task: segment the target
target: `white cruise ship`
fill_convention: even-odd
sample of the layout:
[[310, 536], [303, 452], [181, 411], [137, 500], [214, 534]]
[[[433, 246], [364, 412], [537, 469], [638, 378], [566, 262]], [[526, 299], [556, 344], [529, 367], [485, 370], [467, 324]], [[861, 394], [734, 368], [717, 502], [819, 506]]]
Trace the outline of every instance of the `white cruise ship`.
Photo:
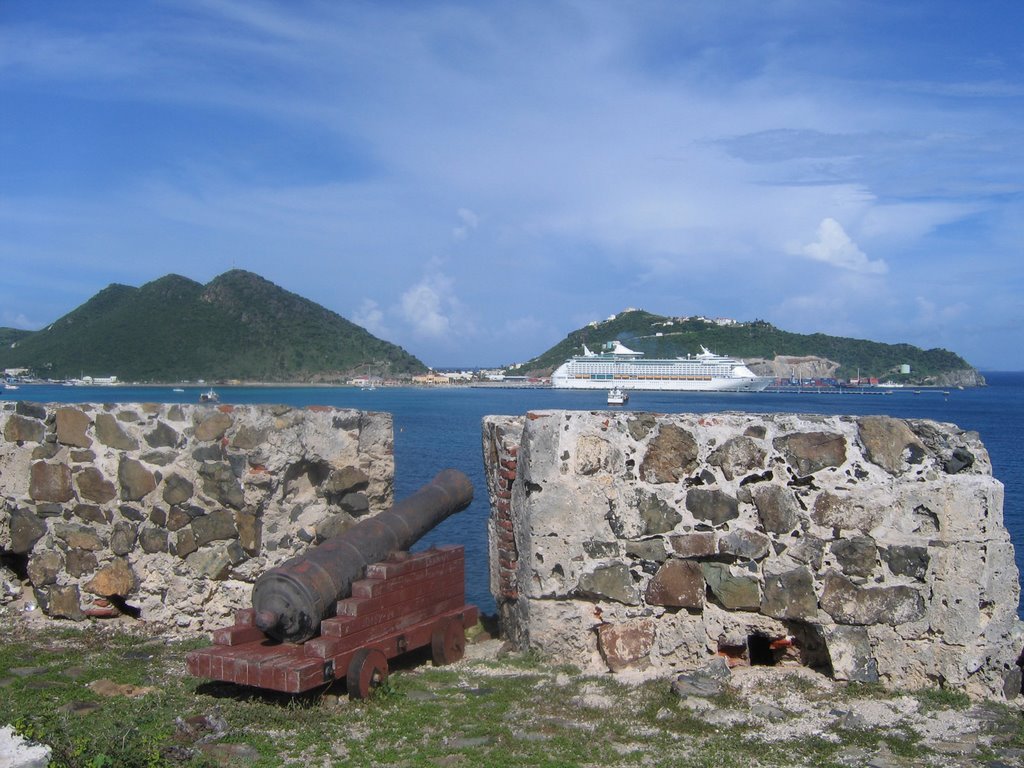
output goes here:
[[634, 390], [689, 391], [763, 391], [772, 380], [766, 377], [757, 377], [741, 360], [714, 354], [704, 347], [699, 355], [666, 359], [644, 358], [643, 353], [630, 350], [618, 341], [612, 341], [599, 352], [592, 352], [584, 345], [582, 355], [572, 357], [554, 371], [551, 380], [553, 388], [588, 389], [607, 389], [618, 387]]

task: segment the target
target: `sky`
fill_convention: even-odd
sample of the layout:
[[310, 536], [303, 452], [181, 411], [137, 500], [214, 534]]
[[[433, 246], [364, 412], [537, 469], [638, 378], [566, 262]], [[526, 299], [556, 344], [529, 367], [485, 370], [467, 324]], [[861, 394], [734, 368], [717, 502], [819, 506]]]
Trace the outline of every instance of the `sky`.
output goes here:
[[633, 307], [665, 315], [767, 320], [780, 328], [950, 349], [981, 369], [1024, 370], [1024, 4], [1017, 0], [705, 0], [519, 0], [515, 2], [174, 0], [166, 2], [0, 0], [0, 326], [39, 330], [113, 283], [139, 286], [173, 272], [204, 283], [232, 268], [246, 269], [336, 312], [436, 367], [506, 364], [531, 358], [587, 323]]

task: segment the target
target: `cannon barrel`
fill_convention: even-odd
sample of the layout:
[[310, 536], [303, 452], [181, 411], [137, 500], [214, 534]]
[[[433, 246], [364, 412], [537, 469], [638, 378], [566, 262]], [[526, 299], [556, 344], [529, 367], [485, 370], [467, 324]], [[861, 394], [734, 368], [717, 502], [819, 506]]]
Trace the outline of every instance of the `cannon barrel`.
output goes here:
[[327, 540], [261, 575], [253, 586], [252, 599], [257, 627], [271, 637], [295, 643], [302, 642], [316, 635], [322, 620], [334, 615], [336, 603], [350, 594], [352, 583], [364, 576], [366, 566], [383, 559], [391, 552], [406, 549], [447, 517], [466, 508], [473, 499], [473, 487], [467, 476], [456, 469], [445, 469], [415, 493], [383, 512], [361, 521], [337, 536]]

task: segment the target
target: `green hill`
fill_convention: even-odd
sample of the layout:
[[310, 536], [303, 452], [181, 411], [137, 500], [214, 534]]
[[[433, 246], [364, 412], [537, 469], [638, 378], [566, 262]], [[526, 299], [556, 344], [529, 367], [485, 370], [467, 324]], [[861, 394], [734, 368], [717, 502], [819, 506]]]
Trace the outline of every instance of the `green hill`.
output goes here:
[[0, 368], [29, 367], [40, 377], [57, 378], [115, 375], [126, 381], [234, 380], [300, 382], [337, 380], [372, 365], [375, 372], [393, 375], [426, 371], [426, 367], [406, 351], [376, 337], [341, 316], [249, 272], [233, 269], [205, 285], [178, 275], [169, 275], [137, 288], [114, 283], [42, 331], [27, 333], [0, 328], [0, 340], [11, 340], [0, 349]]
[[[803, 356], [821, 358], [838, 363], [838, 378], [876, 377], [911, 383], [966, 384], [984, 384], [983, 380], [963, 358], [945, 349], [924, 350], [908, 344], [889, 344], [820, 334], [800, 334], [783, 331], [764, 321], [720, 325], [702, 318], [674, 318], [657, 315], [641, 310], [627, 310], [601, 323], [593, 323], [572, 332], [563, 340], [540, 355], [520, 365], [517, 370], [545, 376], [572, 355], [581, 353], [584, 343], [593, 350], [608, 341], [616, 340], [650, 357], [673, 357], [699, 353], [702, 345], [717, 353], [730, 355], [749, 361], [773, 361], [779, 356]], [[901, 365], [910, 365], [912, 374], [899, 375]]]

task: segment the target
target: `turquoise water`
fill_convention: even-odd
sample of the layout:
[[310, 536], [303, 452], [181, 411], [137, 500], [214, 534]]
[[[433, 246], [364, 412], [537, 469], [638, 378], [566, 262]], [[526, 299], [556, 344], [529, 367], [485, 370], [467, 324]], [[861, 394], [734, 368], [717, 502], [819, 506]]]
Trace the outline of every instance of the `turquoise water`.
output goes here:
[[[467, 596], [483, 610], [492, 611], [495, 605], [488, 591], [486, 521], [489, 513], [482, 459], [480, 420], [491, 414], [521, 414], [533, 409], [607, 410], [603, 392], [568, 391], [545, 389], [384, 388], [366, 391], [355, 388], [291, 387], [216, 387], [222, 402], [238, 404], [281, 403], [297, 406], [324, 405], [391, 412], [395, 430], [396, 498], [407, 496], [445, 467], [456, 467], [470, 476], [477, 492], [468, 510], [442, 523], [417, 545], [417, 549], [436, 543], [461, 543], [467, 548]], [[995, 475], [1006, 487], [1004, 517], [1015, 546], [1019, 570], [1024, 564], [1024, 462], [1019, 446], [1024, 427], [1024, 372], [986, 372], [989, 387], [950, 391], [902, 389], [886, 395], [795, 393], [631, 393], [627, 410], [702, 413], [727, 410], [763, 413], [788, 412], [865, 415], [882, 414], [908, 418], [930, 418], [978, 431], [990, 453]], [[165, 402], [195, 403], [206, 387], [186, 388], [184, 392], [174, 392], [171, 387], [68, 387], [48, 385], [22, 385], [18, 391], [5, 391], [0, 397], [45, 402]]]

